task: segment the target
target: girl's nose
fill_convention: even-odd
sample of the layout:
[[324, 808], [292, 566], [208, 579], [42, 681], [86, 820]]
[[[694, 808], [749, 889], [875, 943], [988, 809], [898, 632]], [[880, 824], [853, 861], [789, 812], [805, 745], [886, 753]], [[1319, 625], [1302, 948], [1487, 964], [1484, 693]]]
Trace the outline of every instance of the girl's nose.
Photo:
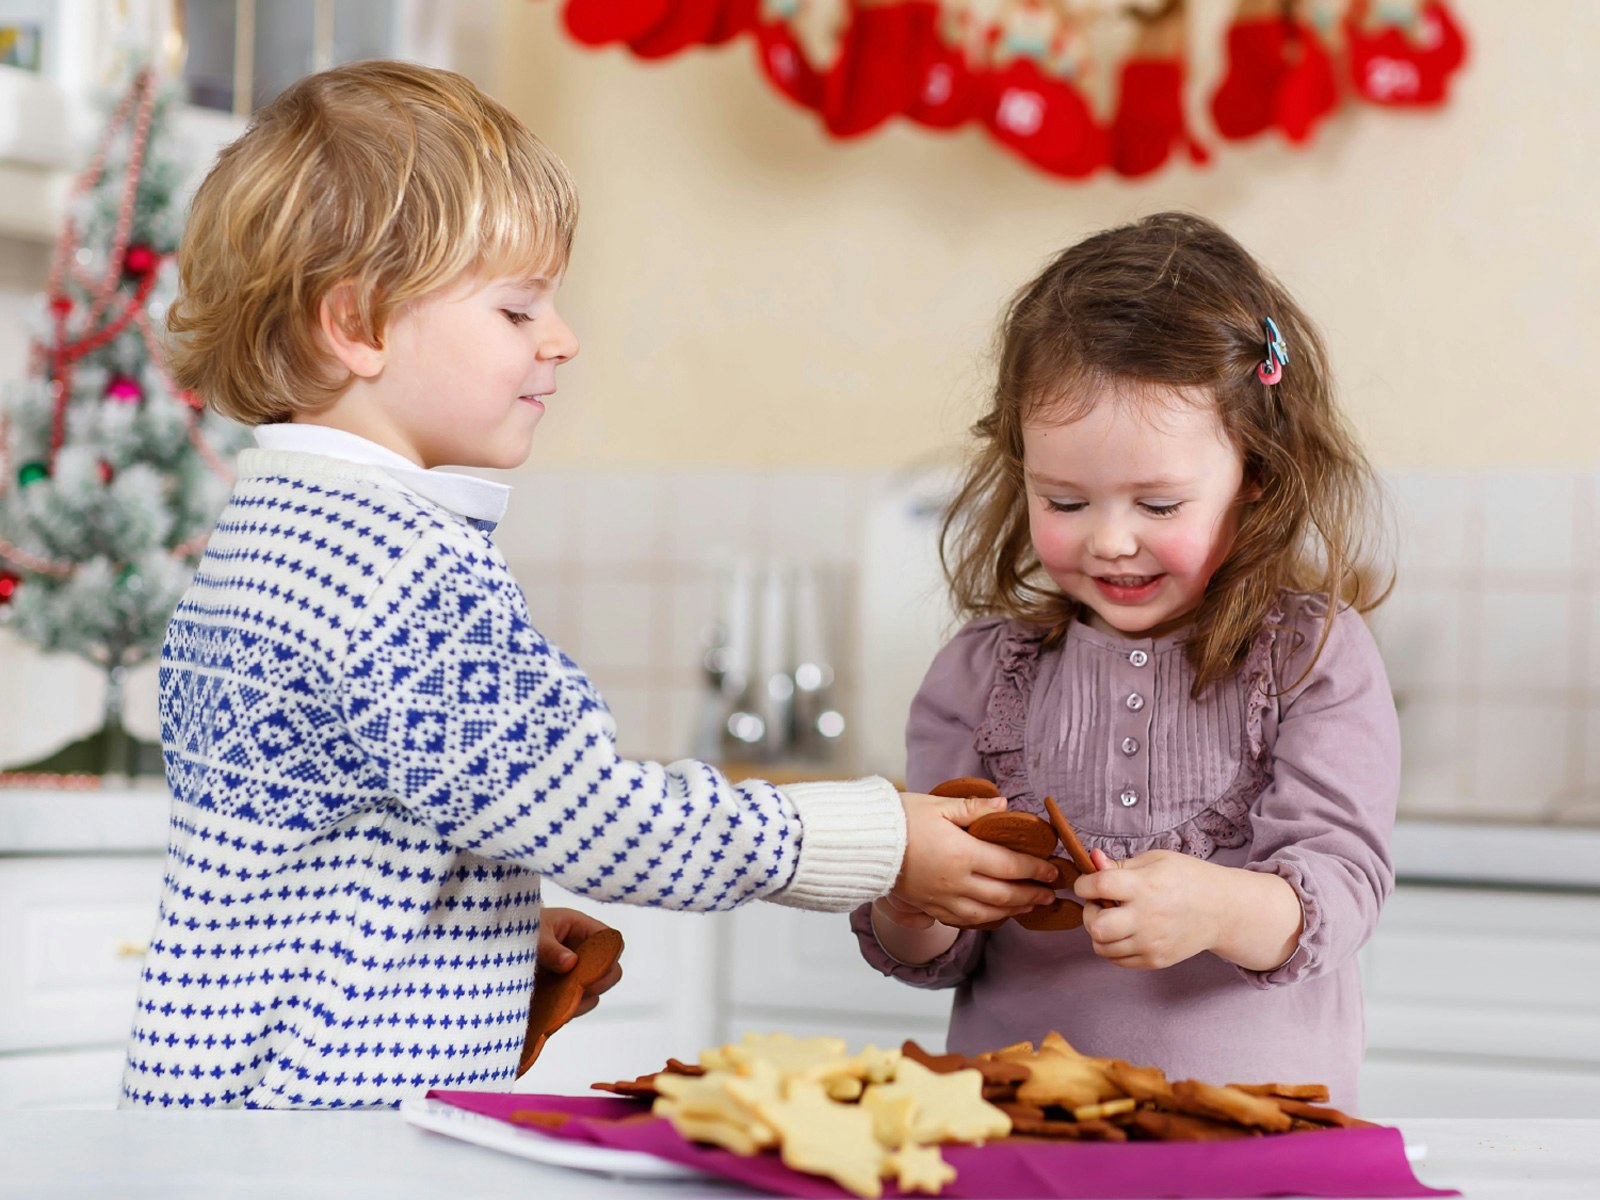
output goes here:
[[1091, 531], [1089, 542], [1090, 553], [1099, 559], [1112, 560], [1133, 555], [1137, 549], [1137, 543], [1127, 523], [1114, 515], [1098, 521]]

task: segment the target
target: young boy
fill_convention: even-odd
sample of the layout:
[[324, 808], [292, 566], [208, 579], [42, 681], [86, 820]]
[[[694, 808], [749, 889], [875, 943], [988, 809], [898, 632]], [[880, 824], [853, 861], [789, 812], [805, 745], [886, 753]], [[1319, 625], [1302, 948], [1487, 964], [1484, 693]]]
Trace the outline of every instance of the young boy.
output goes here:
[[181, 292], [170, 313], [173, 380], [257, 429], [259, 448], [240, 455], [237, 484], [167, 634], [160, 675], [162, 733], [173, 808], [164, 892], [139, 995], [123, 1084], [125, 1106], [384, 1107], [428, 1087], [508, 1086], [522, 1044], [535, 959], [560, 971], [572, 962], [566, 943], [599, 924], [574, 912], [539, 911], [540, 876], [597, 899], [693, 910], [722, 910], [754, 898], [838, 912], [887, 893], [929, 915], [971, 923], [1049, 901], [1050, 867], [973, 839], [960, 828], [989, 806], [899, 793], [882, 778], [787, 787], [730, 781], [700, 761], [664, 765], [620, 759], [610, 712], [582, 671], [541, 635], [489, 534], [505, 509], [505, 486], [437, 469], [441, 464], [511, 467], [524, 461], [559, 367], [579, 347], [553, 305], [576, 223], [576, 195], [563, 165], [508, 112], [457, 75], [406, 64], [368, 61], [312, 76], [287, 89], [220, 158], [197, 194], [180, 255]]

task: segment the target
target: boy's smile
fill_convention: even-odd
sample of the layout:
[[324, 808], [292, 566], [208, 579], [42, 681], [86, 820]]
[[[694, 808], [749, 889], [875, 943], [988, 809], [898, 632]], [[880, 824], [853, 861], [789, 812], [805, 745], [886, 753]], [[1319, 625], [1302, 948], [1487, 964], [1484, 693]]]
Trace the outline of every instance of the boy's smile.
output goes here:
[[1103, 631], [1147, 638], [1169, 633], [1191, 619], [1211, 577], [1224, 560], [1237, 531], [1243, 472], [1241, 456], [1226, 440], [1216, 416], [1204, 399], [1175, 395], [1171, 404], [1126, 396], [1108, 387], [1082, 418], [1063, 423], [1030, 422], [1023, 427], [1024, 464], [1031, 538], [1043, 568], [1064, 594], [1085, 607], [1087, 622]]

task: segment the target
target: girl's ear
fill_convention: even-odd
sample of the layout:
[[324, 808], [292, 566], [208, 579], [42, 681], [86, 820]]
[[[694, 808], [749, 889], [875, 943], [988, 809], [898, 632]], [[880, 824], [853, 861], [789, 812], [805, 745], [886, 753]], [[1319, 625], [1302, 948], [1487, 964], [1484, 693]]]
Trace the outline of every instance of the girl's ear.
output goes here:
[[354, 376], [371, 379], [381, 372], [386, 361], [386, 353], [382, 345], [369, 342], [359, 330], [353, 281], [343, 281], [333, 287], [319, 305], [318, 322], [328, 349]]

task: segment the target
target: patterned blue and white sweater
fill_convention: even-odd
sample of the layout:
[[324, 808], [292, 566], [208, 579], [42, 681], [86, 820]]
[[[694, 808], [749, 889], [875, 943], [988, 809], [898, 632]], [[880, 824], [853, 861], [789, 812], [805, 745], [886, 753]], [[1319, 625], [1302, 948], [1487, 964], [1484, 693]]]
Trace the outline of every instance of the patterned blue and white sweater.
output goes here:
[[704, 762], [646, 763], [618, 757], [613, 719], [589, 679], [532, 625], [524, 598], [480, 521], [429, 499], [483, 483], [458, 474], [441, 490], [377, 463], [261, 448], [240, 455], [238, 483], [169, 629], [159, 670], [162, 735], [173, 803], [163, 896], [142, 979], [123, 1081], [123, 1106], [385, 1107], [429, 1087], [508, 1087], [524, 1034], [538, 932], [540, 877], [599, 900], [713, 911], [761, 897], [804, 908], [845, 911], [891, 887], [904, 849], [904, 820], [895, 788], [883, 779], [777, 788], [761, 781], [735, 785]]

